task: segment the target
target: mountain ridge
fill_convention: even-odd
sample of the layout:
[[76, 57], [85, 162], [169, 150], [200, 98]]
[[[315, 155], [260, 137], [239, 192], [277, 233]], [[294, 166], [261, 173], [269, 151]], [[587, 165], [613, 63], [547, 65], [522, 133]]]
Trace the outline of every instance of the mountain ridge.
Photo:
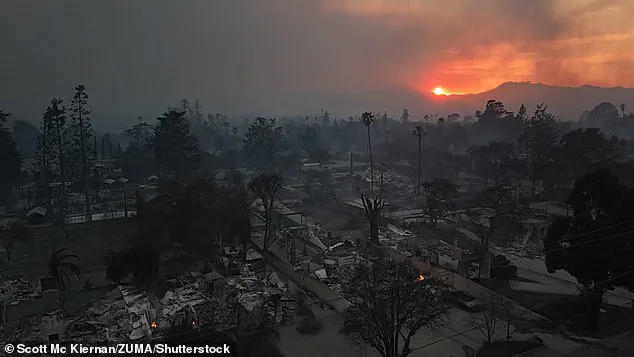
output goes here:
[[[492, 89], [479, 93], [438, 96], [430, 92], [424, 92], [404, 86], [395, 86], [356, 91], [320, 91], [279, 94], [267, 93], [242, 93], [200, 98], [203, 108], [212, 108], [213, 112], [225, 113], [230, 117], [238, 119], [257, 116], [272, 117], [299, 117], [319, 115], [326, 109], [332, 116], [341, 118], [354, 117], [365, 111], [386, 113], [393, 118], [399, 118], [404, 108], [408, 108], [413, 121], [422, 120], [425, 114], [436, 114], [440, 116], [446, 116], [452, 113], [458, 113], [462, 116], [473, 115], [478, 110], [484, 110], [487, 101], [492, 99], [503, 102], [508, 110], [516, 112], [523, 103], [526, 107], [528, 112], [532, 113], [537, 105], [544, 103], [555, 116], [564, 121], [577, 121], [583, 114], [602, 102], [609, 102], [618, 107], [624, 103], [629, 113], [634, 107], [634, 88], [614, 87], [603, 87], [588, 85], [570, 87], [528, 82], [505, 82]], [[132, 107], [123, 106], [117, 110], [104, 111], [95, 106], [95, 127], [105, 130], [120, 130], [134, 123], [139, 114], [146, 118], [154, 118], [164, 111], [163, 107], [136, 104]], [[39, 117], [33, 117], [32, 122], [39, 126]], [[16, 118], [29, 119], [16, 114]]]
[[584, 111], [588, 111], [602, 102], [609, 102], [617, 106], [623, 104], [627, 106], [634, 105], [634, 88], [616, 87], [604, 87], [585, 85], [573, 87], [549, 85], [540, 83], [520, 82], [506, 82], [491, 90], [475, 94], [466, 99], [473, 105], [479, 105], [483, 107], [487, 100], [494, 99], [505, 103], [509, 110], [517, 110], [521, 104], [526, 105], [529, 111], [537, 105], [543, 103], [547, 105], [551, 111], [563, 120], [578, 120]]
[[577, 121], [583, 114], [602, 102], [610, 102], [618, 107], [622, 104], [634, 108], [634, 88], [616, 87], [602, 87], [590, 85], [574, 86], [559, 86], [540, 83], [524, 82], [505, 82], [490, 90], [477, 93], [438, 96], [431, 93], [423, 93], [407, 87], [399, 86], [348, 93], [328, 93], [324, 92], [290, 96], [285, 102], [294, 104], [290, 107], [283, 108], [295, 112], [308, 112], [319, 113], [323, 108], [339, 116], [357, 115], [361, 111], [383, 112], [388, 111], [392, 117], [398, 117], [404, 108], [408, 108], [415, 120], [421, 119], [424, 114], [437, 114], [441, 116], [456, 112], [463, 116], [472, 115], [478, 110], [483, 110], [488, 100], [497, 100], [503, 102], [508, 110], [516, 112], [523, 103], [530, 114], [538, 104], [545, 103], [551, 112], [561, 119], [567, 121]]

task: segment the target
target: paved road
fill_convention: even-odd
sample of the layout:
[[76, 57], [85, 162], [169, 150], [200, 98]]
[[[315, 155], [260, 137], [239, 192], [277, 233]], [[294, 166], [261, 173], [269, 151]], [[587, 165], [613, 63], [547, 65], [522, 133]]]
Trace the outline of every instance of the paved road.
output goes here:
[[[321, 357], [331, 355], [357, 357], [380, 357], [379, 353], [370, 347], [366, 347], [365, 351], [361, 351], [343, 336], [337, 334], [343, 323], [342, 315], [327, 312], [323, 315], [317, 314], [324, 325], [321, 331], [317, 335], [305, 336], [297, 333], [294, 326], [281, 327], [280, 349], [288, 357]], [[483, 338], [478, 330], [472, 330], [466, 321], [467, 313], [457, 309], [452, 309], [445, 326], [432, 329], [422, 329], [412, 340], [411, 349], [419, 348], [409, 356], [414, 357], [464, 357], [463, 345], [467, 345], [475, 349], [482, 345]], [[501, 328], [495, 336], [501, 338], [506, 334]], [[471, 330], [463, 334], [455, 336], [457, 332]]]
[[335, 356], [358, 357], [380, 357], [379, 353], [370, 348], [363, 352], [344, 336], [338, 334], [343, 322], [341, 315], [328, 310], [325, 314], [317, 314], [319, 319], [323, 324], [321, 331], [314, 335], [302, 335], [296, 331], [296, 325], [292, 326], [284, 326], [280, 327], [280, 339], [278, 345], [281, 351], [287, 357], [316, 357]]
[[[534, 281], [539, 284], [516, 284], [515, 290], [523, 290], [547, 293], [569, 294], [574, 295], [578, 293], [580, 286], [575, 277], [564, 271], [557, 271], [554, 273], [549, 273], [543, 260], [533, 259], [518, 256], [493, 248], [494, 253], [503, 255], [518, 267], [518, 276], [527, 279]], [[634, 293], [621, 288], [618, 288], [606, 293], [604, 298], [607, 303], [614, 305], [625, 307], [631, 307], [634, 297]], [[541, 289], [538, 285], [543, 285]]]
[[[334, 354], [339, 356], [362, 357], [377, 357], [381, 356], [373, 348], [367, 347], [365, 351], [359, 351], [344, 337], [338, 334], [343, 322], [342, 316], [331, 311], [326, 311], [322, 314], [316, 313], [323, 325], [322, 329], [317, 335], [307, 336], [297, 333], [294, 326], [286, 326], [281, 328], [280, 349], [288, 357], [321, 357]], [[452, 308], [444, 325], [440, 327], [430, 329], [424, 328], [412, 338], [411, 348], [415, 350], [410, 357], [460, 357], [464, 356], [463, 346], [468, 346], [476, 350], [483, 345], [485, 338], [480, 329], [474, 329], [469, 320], [469, 313], [456, 308]], [[580, 349], [583, 345], [575, 343], [555, 335], [539, 334], [547, 346], [532, 356], [536, 357], [560, 357]], [[494, 335], [496, 340], [504, 340], [506, 336], [506, 325], [499, 321]], [[515, 327], [511, 326], [511, 335], [514, 340], [527, 340], [530, 336], [513, 332]]]

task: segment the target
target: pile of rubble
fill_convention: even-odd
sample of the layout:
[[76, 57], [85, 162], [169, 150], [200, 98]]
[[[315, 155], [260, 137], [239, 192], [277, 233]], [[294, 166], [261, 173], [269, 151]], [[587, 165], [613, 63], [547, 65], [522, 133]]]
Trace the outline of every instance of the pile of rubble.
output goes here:
[[[8, 317], [8, 307], [21, 306], [22, 302], [28, 305], [28, 301], [36, 299], [40, 293], [40, 285], [35, 281], [31, 281], [21, 278], [17, 279], [0, 281], [0, 301], [4, 304], [2, 313], [3, 323], [0, 329], [0, 343], [18, 340], [26, 340], [32, 336], [39, 336], [39, 330], [36, 325], [35, 316], [30, 316], [26, 317], [26, 328], [22, 328], [22, 321], [17, 322], [19, 327], [7, 328], [6, 324]], [[23, 310], [22, 313], [18, 312], [18, 315], [26, 316]], [[34, 341], [40, 338], [35, 338]], [[22, 318], [17, 319], [22, 320]]]
[[132, 331], [132, 326], [130, 323], [130, 314], [121, 290], [126, 288], [117, 286], [96, 303], [92, 304], [86, 309], [82, 315], [68, 322], [66, 328], [66, 339], [73, 341], [92, 342], [110, 341], [117, 342], [124, 342], [128, 341]]
[[39, 285], [36, 281], [31, 281], [21, 278], [20, 279], [8, 280], [0, 281], [0, 301], [5, 302], [13, 300], [19, 300], [31, 298], [35, 297], [39, 292]]
[[296, 298], [294, 289], [289, 287], [285, 282], [280, 279], [276, 272], [268, 272], [264, 279], [258, 277], [256, 273], [250, 269], [249, 265], [245, 265], [239, 276], [231, 277], [227, 278], [226, 283], [229, 288], [233, 289], [236, 296], [239, 307], [245, 312], [247, 316], [253, 316], [280, 323], [284, 323], [294, 320], [294, 315], [293, 311], [296, 304]]
[[[187, 318], [193, 318], [192, 324], [208, 325], [217, 328], [230, 328], [236, 325], [236, 315], [242, 320], [252, 320], [254, 326], [259, 325], [263, 320], [280, 323], [284, 323], [294, 320], [295, 314], [297, 289], [288, 286], [275, 272], [269, 272], [264, 279], [260, 272], [264, 271], [260, 254], [249, 252], [251, 263], [245, 263], [236, 275], [226, 278], [216, 272], [203, 273], [197, 272], [181, 275], [165, 282], [165, 294], [160, 298], [143, 290], [132, 287], [119, 285], [97, 301], [92, 303], [79, 315], [64, 318], [61, 314], [55, 316], [64, 333], [58, 337], [65, 340], [98, 343], [140, 341], [162, 336], [162, 332], [187, 322]], [[3, 281], [0, 286], [1, 297], [6, 301], [37, 295], [36, 289], [30, 282], [23, 280]], [[42, 317], [41, 322], [28, 328], [20, 328], [13, 337], [18, 337], [22, 340], [36, 341], [42, 339], [46, 317]]]
[[140, 289], [121, 285], [109, 292], [98, 302], [89, 306], [82, 315], [68, 322], [66, 329], [66, 336], [68, 340], [90, 342], [106, 341], [115, 342], [139, 341], [153, 336], [153, 328], [160, 330], [181, 324], [184, 317], [184, 311], [189, 307], [194, 308], [206, 303], [209, 299], [202, 293], [206, 287], [203, 274], [193, 273], [166, 281], [169, 288], [161, 299]]
[[67, 322], [66, 331], [66, 339], [74, 341], [93, 342], [105, 341], [118, 342], [138, 341], [151, 335], [150, 325], [152, 317], [149, 315], [155, 315], [156, 308], [159, 304], [156, 297], [136, 288], [119, 285], [108, 293], [96, 303], [90, 305], [81, 316]]

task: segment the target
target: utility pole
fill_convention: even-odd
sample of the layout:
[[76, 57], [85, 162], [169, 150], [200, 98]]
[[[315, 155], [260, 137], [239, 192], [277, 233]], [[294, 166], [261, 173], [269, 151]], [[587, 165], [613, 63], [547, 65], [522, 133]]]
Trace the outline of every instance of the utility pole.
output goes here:
[[128, 212], [127, 195], [127, 190], [125, 182], [124, 184], [123, 194], [124, 204], [124, 214], [125, 218], [128, 218]]
[[382, 200], [383, 187], [384, 177], [384, 168], [385, 164], [384, 162], [380, 162], [381, 167], [380, 176], [380, 187], [379, 196], [379, 200]]
[[[379, 200], [379, 205], [383, 205], [382, 195], [383, 193], [384, 172], [384, 170], [385, 163], [380, 161], [381, 166], [380, 177]], [[381, 213], [379, 210], [377, 218], [377, 225], [380, 226], [381, 217]]]

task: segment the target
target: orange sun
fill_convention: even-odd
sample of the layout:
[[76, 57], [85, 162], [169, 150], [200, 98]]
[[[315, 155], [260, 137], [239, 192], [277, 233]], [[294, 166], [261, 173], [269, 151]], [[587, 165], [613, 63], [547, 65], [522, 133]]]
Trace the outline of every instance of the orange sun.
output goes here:
[[436, 95], [448, 95], [448, 94], [443, 88], [439, 87], [438, 87], [434, 89], [433, 90], [432, 92]]

